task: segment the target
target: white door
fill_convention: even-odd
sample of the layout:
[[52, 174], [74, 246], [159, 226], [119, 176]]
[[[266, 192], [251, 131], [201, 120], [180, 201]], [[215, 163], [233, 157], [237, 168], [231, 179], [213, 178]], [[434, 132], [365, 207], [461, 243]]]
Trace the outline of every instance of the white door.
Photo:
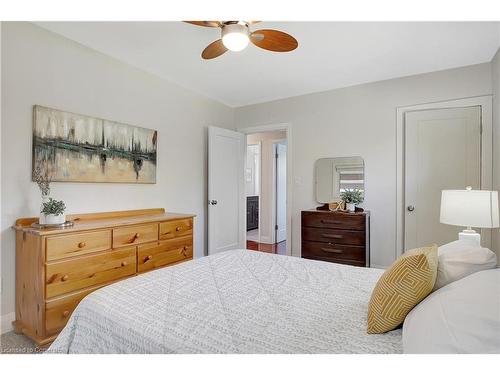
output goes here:
[[246, 139], [244, 134], [216, 127], [209, 127], [208, 132], [208, 249], [208, 255], [232, 249], [244, 249], [245, 223], [245, 203], [244, 166], [246, 146]]
[[406, 112], [405, 117], [405, 250], [428, 245], [435, 243], [441, 245], [456, 240], [461, 229], [457, 227], [439, 223], [441, 190], [446, 189], [463, 189], [467, 186], [471, 186], [476, 189], [480, 189], [481, 153], [481, 110], [479, 106], [473, 107]]
[[275, 147], [276, 163], [276, 239], [276, 243], [286, 240], [286, 207], [287, 177], [286, 173], [287, 159], [286, 161], [287, 153], [287, 144], [277, 143]]

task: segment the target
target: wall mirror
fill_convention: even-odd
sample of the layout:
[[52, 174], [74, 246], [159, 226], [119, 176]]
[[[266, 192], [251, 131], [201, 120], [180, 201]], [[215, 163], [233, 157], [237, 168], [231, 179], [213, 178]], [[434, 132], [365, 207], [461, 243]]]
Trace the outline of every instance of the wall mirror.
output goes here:
[[340, 200], [340, 193], [347, 189], [358, 189], [364, 192], [364, 160], [360, 157], [338, 157], [336, 158], [326, 158], [318, 159], [315, 164], [315, 183], [316, 201], [319, 203], [328, 203]]

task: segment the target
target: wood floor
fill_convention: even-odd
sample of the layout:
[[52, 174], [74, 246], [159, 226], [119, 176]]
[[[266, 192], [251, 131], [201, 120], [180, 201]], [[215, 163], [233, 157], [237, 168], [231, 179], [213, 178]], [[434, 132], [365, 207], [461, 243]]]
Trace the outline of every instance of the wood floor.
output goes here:
[[282, 255], [286, 255], [286, 241], [283, 241], [279, 243], [275, 244], [266, 244], [253, 241], [247, 241], [247, 248], [248, 250], [252, 250], [270, 253], [278, 254]]

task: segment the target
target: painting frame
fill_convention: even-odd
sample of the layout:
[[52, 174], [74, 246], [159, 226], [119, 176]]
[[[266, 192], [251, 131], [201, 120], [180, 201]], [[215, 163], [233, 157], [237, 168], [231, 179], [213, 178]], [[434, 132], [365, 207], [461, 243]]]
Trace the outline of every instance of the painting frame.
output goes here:
[[57, 109], [40, 105], [33, 105], [32, 148], [32, 180], [35, 169], [39, 166], [46, 170], [50, 170], [51, 181], [56, 182], [91, 183], [152, 184], [156, 184], [157, 178], [158, 131], [153, 129]]

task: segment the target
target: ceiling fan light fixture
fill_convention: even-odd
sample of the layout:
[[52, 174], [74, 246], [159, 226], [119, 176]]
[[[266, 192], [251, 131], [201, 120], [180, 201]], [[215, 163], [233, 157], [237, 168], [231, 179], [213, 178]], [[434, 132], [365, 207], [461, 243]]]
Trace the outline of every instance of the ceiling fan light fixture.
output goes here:
[[297, 40], [292, 36], [282, 31], [270, 29], [261, 29], [250, 32], [250, 25], [261, 21], [184, 21], [198, 26], [211, 27], [216, 27], [221, 29], [221, 38], [214, 41], [204, 48], [200, 56], [206, 60], [214, 59], [224, 54], [229, 50], [234, 51], [240, 51], [246, 48], [249, 42], [262, 49], [275, 52], [289, 52], [295, 50], [298, 46]]
[[247, 26], [243, 24], [231, 24], [225, 25], [222, 29], [222, 42], [227, 49], [235, 52], [240, 51], [246, 48], [249, 42], [249, 31]]

